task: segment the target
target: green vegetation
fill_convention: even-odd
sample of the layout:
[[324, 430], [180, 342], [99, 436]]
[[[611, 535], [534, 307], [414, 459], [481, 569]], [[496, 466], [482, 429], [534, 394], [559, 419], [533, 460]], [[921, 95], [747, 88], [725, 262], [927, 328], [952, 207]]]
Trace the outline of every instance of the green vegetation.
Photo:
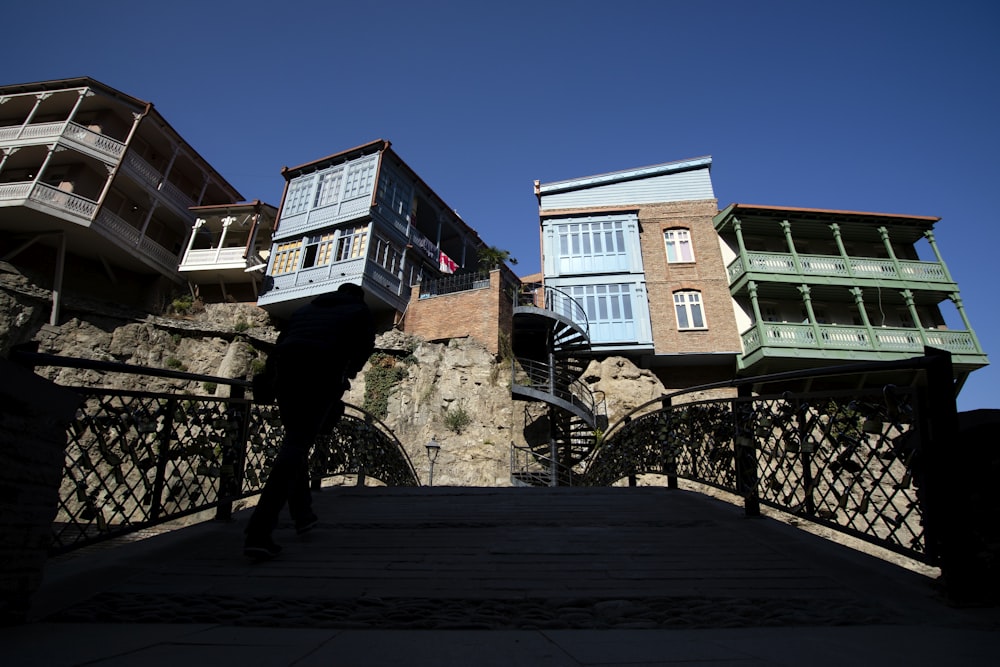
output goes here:
[[512, 258], [509, 251], [500, 249], [494, 246], [486, 246], [478, 249], [477, 253], [480, 266], [483, 270], [491, 270], [499, 268], [503, 263], [508, 262], [514, 266], [518, 263], [516, 258]]
[[468, 426], [472, 421], [470, 416], [463, 406], [456, 405], [449, 408], [444, 415], [444, 423], [447, 428], [456, 434], [460, 434], [464, 428]]
[[209, 394], [214, 395], [216, 391], [217, 387], [217, 383], [213, 382], [209, 382], [205, 381], [207, 382], [203, 382], [202, 387], [205, 392]]
[[369, 367], [365, 374], [365, 392], [363, 404], [363, 408], [380, 419], [384, 419], [388, 411], [388, 399], [397, 384], [407, 376], [408, 372], [404, 364], [394, 356], [377, 351], [369, 360]]
[[240, 319], [234, 326], [234, 331], [237, 333], [241, 333], [247, 331], [251, 325], [244, 319]]
[[181, 360], [174, 357], [168, 357], [165, 361], [167, 368], [175, 370], [187, 370], [186, 366]]

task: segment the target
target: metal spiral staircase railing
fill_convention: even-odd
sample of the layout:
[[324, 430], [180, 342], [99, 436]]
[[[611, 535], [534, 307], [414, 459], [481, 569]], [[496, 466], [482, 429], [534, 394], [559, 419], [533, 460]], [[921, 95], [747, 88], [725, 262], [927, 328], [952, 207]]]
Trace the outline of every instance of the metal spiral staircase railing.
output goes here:
[[590, 349], [589, 329], [585, 311], [579, 303], [567, 294], [555, 288], [532, 286], [521, 293], [513, 312], [511, 392], [514, 399], [528, 402], [525, 411], [525, 446], [512, 445], [511, 477], [514, 484], [524, 486], [573, 485], [574, 470], [593, 450], [596, 444], [596, 431], [606, 429], [607, 421], [603, 401], [580, 379], [587, 365], [581, 355]]

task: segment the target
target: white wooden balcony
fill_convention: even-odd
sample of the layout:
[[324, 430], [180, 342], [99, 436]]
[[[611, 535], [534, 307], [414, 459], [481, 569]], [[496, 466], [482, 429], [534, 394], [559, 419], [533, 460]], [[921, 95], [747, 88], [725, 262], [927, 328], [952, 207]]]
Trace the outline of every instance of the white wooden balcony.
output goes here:
[[115, 163], [120, 160], [125, 151], [124, 143], [73, 122], [58, 121], [54, 122], [31, 124], [24, 127], [16, 126], [0, 127], [0, 145], [39, 145], [50, 143], [54, 140], [71, 146], [76, 149], [109, 163]]

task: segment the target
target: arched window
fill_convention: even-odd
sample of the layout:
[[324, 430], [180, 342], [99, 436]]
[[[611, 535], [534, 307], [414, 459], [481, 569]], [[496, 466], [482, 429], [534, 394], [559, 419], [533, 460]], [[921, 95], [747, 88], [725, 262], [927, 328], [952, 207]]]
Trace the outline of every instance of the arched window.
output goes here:
[[695, 262], [690, 233], [688, 229], [681, 228], [665, 230], [664, 235], [668, 263], [672, 263]]
[[707, 328], [702, 305], [701, 292], [693, 290], [675, 291], [674, 296], [675, 311], [679, 330], [703, 329]]

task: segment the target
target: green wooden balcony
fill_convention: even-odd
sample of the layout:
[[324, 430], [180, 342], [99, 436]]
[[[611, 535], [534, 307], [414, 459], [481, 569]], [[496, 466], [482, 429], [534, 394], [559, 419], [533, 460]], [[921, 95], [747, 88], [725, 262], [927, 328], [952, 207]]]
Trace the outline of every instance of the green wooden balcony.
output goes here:
[[923, 354], [925, 345], [953, 353], [956, 363], [985, 365], [988, 360], [970, 331], [960, 330], [925, 329], [890, 327], [875, 327], [870, 330], [863, 326], [825, 324], [821, 325], [771, 322], [763, 322], [752, 326], [741, 334], [744, 351], [742, 362], [745, 368], [763, 357], [791, 357], [872, 360], [901, 358]]
[[746, 252], [746, 265], [742, 257], [738, 257], [727, 266], [728, 278], [731, 285], [737, 282], [746, 274], [770, 274], [774, 276], [811, 276], [836, 279], [853, 280], [865, 279], [894, 280], [907, 283], [934, 284], [947, 289], [956, 289], [955, 284], [941, 263], [909, 260], [900, 260], [896, 262], [883, 258], [855, 257], [844, 258], [840, 256], [799, 254], [797, 267], [794, 256], [789, 253], [761, 252]]

